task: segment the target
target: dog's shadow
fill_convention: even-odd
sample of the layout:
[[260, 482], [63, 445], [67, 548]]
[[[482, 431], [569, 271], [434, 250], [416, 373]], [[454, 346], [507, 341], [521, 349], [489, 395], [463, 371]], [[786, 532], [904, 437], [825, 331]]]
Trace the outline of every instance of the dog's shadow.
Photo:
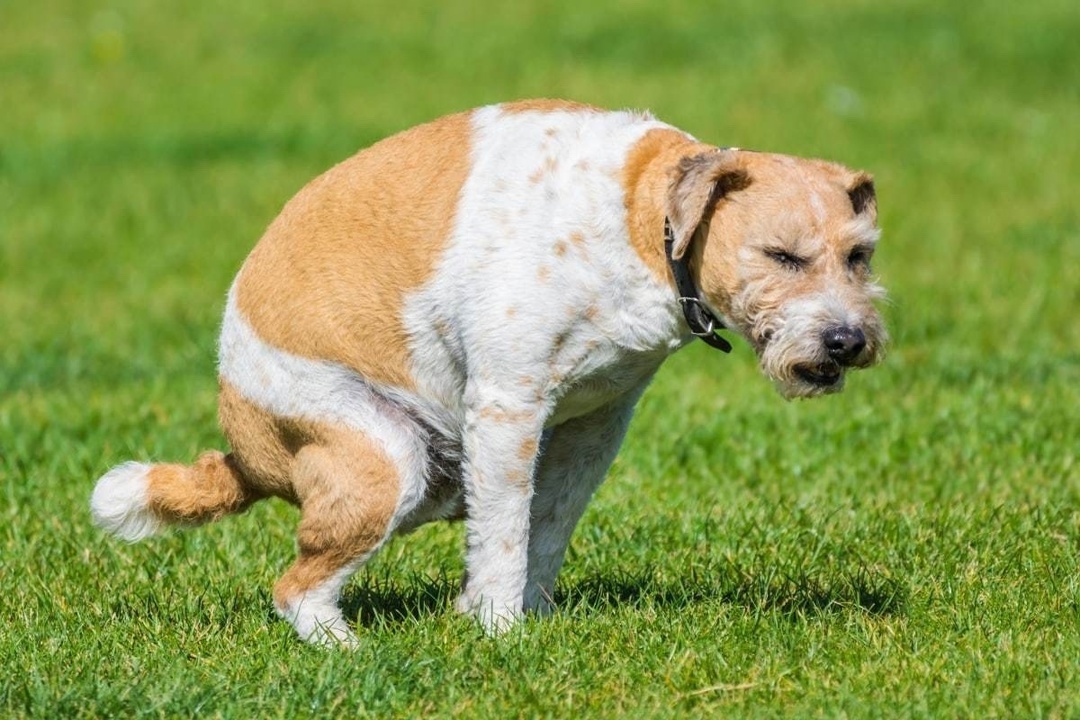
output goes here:
[[[594, 614], [625, 607], [679, 609], [717, 602], [742, 609], [752, 614], [773, 614], [797, 620], [837, 613], [854, 611], [877, 617], [900, 616], [906, 611], [909, 594], [907, 586], [895, 578], [860, 569], [854, 572], [830, 577], [758, 575], [745, 573], [706, 578], [702, 576], [662, 579], [651, 573], [594, 575], [560, 584], [554, 599], [560, 612]], [[345, 616], [359, 627], [373, 627], [425, 618], [449, 611], [460, 589], [460, 581], [444, 576], [432, 578], [421, 574], [403, 580], [385, 576], [361, 577], [343, 592], [342, 605]]]

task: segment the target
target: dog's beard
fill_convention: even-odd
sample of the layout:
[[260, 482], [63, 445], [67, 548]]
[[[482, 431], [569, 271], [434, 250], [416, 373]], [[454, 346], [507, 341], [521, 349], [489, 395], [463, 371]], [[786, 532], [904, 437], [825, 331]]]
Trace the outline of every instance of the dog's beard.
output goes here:
[[[812, 298], [792, 301], [767, 314], [761, 313], [754, 318], [748, 336], [758, 355], [761, 369], [774, 383], [781, 395], [789, 399], [836, 393], [843, 389], [847, 370], [871, 366], [880, 360], [887, 337], [879, 316], [873, 310], [856, 317], [839, 299], [826, 296]], [[825, 329], [839, 325], [860, 326], [866, 337], [866, 348], [852, 361], [843, 365], [831, 358], [823, 341]]]

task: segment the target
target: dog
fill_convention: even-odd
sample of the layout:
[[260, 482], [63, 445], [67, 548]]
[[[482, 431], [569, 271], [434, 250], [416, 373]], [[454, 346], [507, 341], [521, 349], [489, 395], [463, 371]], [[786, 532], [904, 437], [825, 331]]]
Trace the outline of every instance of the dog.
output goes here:
[[537, 100], [493, 105], [432, 121], [378, 142], [313, 180], [288, 203], [247, 258], [228, 293], [219, 345], [220, 423], [232, 452], [207, 451], [191, 465], [124, 463], [99, 479], [90, 502], [96, 524], [129, 542], [151, 536], [169, 525], [198, 525], [244, 509], [271, 495], [299, 505], [298, 558], [274, 587], [274, 605], [303, 639], [319, 644], [355, 644], [356, 636], [337, 605], [346, 580], [391, 537], [438, 519], [466, 521], [466, 574], [456, 607], [496, 634], [527, 612], [548, 613], [570, 535], [621, 444], [636, 403], [664, 359], [697, 338], [725, 351], [722, 327], [747, 339], [766, 374], [789, 399], [837, 392], [847, 372], [879, 361], [888, 336], [873, 301], [884, 296], [869, 267], [878, 238], [876, 194], [871, 176], [830, 162], [710, 146], [646, 113], [609, 111], [565, 101]]

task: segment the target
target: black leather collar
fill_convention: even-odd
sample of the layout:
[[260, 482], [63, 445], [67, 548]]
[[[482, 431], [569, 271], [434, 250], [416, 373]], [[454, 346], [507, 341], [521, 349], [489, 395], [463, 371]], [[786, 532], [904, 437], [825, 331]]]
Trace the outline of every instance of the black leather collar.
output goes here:
[[725, 339], [714, 331], [725, 328], [722, 322], [704, 305], [689, 269], [689, 248], [682, 258], [677, 260], [673, 256], [674, 237], [669, 218], [665, 217], [664, 234], [665, 254], [675, 282], [678, 295], [678, 301], [683, 308], [684, 316], [692, 334], [700, 338], [709, 345], [726, 353], [731, 351], [732, 345]]

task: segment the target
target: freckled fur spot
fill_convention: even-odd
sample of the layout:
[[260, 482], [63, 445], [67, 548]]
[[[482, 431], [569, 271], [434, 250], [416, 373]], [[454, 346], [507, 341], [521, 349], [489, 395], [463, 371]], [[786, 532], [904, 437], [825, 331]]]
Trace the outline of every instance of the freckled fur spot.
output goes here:
[[505, 480], [508, 485], [520, 491], [527, 492], [531, 486], [530, 478], [527, 472], [520, 470], [512, 470], [506, 473]]
[[551, 357], [554, 359], [562, 350], [566, 344], [569, 338], [569, 332], [562, 332], [557, 334], [553, 340], [551, 347]]
[[538, 447], [538, 441], [534, 438], [528, 438], [522, 442], [518, 455], [519, 459], [526, 461], [530, 461], [535, 457]]
[[493, 406], [485, 406], [478, 413], [481, 418], [492, 421], [502, 423], [516, 423], [528, 420], [534, 415], [531, 411], [525, 410], [507, 410]]

